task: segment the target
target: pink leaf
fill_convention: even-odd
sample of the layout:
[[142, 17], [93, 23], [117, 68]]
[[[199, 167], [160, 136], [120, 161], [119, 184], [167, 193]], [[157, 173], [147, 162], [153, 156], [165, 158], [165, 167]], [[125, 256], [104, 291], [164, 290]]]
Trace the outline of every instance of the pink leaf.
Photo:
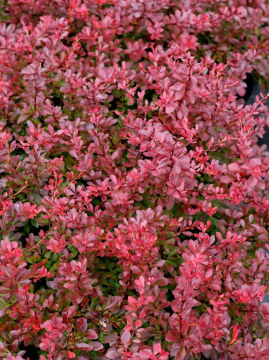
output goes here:
[[75, 350], [90, 351], [94, 348], [89, 344], [83, 343], [77, 343], [74, 348], [75, 348]]
[[127, 345], [129, 345], [129, 342], [131, 338], [131, 334], [130, 331], [124, 331], [121, 336], [121, 340], [122, 344], [126, 346]]
[[119, 354], [116, 350], [112, 349], [109, 349], [106, 354], [106, 357], [109, 359], [114, 360], [119, 358]]
[[240, 168], [238, 164], [236, 163], [232, 163], [228, 165], [228, 169], [231, 171], [238, 172], [240, 171]]
[[233, 180], [233, 178], [229, 176], [225, 175], [223, 176], [221, 176], [220, 179], [221, 182], [227, 184], [231, 183]]
[[[82, 333], [86, 331], [88, 327], [87, 320], [86, 318], [81, 318], [77, 319], [76, 323], [76, 327], [78, 331]], [[90, 329], [89, 331], [91, 331]]]
[[251, 176], [246, 182], [246, 187], [247, 185], [249, 193], [251, 191], [252, 191], [253, 188], [257, 185], [258, 181], [255, 177]]
[[98, 334], [96, 333], [97, 332], [91, 329], [89, 329], [88, 331], [87, 329], [86, 336], [87, 338], [93, 340], [97, 339], [98, 338]]
[[182, 347], [182, 348], [177, 354], [175, 357], [175, 360], [184, 360], [186, 357], [186, 352], [185, 347]]

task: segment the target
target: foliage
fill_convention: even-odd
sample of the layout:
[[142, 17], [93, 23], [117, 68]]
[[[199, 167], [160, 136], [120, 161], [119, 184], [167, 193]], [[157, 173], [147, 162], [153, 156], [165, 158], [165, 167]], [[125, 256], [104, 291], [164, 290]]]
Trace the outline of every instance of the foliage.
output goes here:
[[269, 305], [262, 302], [268, 287], [268, 239], [269, 199], [268, 195], [269, 153], [257, 144], [269, 122], [265, 96], [258, 97], [253, 105], [243, 106], [247, 74], [254, 73], [264, 85], [269, 80], [269, 5], [267, 0], [172, 0], [9, 0], [1, 2], [0, 29], [0, 213], [0, 358], [8, 360], [30, 359], [30, 349], [42, 360], [80, 359], [147, 360], [233, 359], [269, 359]]

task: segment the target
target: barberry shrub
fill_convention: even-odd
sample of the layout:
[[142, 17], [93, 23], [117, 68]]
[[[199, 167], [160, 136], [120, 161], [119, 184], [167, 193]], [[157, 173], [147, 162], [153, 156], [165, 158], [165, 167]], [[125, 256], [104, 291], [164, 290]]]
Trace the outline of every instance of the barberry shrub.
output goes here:
[[253, 73], [265, 87], [269, 78], [269, 3], [265, 0], [9, 0], [1, 1], [0, 22], [0, 203], [0, 358], [7, 360], [37, 359], [120, 360], [269, 359], [269, 305], [262, 302], [268, 287], [268, 272], [269, 166], [269, 153], [258, 142], [269, 123], [265, 95], [258, 96], [254, 104], [245, 106], [244, 99], [247, 74]]

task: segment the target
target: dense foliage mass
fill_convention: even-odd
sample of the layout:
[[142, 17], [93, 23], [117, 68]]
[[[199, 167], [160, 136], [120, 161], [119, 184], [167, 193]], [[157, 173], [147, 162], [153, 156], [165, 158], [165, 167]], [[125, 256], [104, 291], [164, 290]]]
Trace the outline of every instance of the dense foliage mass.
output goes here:
[[244, 106], [246, 74], [253, 73], [265, 87], [269, 79], [269, 4], [266, 0], [9, 0], [1, 2], [0, 19], [0, 234], [0, 358], [8, 360], [34, 359], [123, 360], [269, 359], [269, 304], [262, 303], [268, 284], [269, 261], [268, 257], [269, 181], [269, 153], [258, 142], [269, 122], [264, 96], [258, 97], [253, 105]]

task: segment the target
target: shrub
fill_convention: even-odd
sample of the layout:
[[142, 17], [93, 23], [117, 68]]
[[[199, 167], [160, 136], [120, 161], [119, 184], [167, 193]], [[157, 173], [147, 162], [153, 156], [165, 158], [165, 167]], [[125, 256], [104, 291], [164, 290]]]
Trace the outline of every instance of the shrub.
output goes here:
[[265, 87], [269, 74], [268, 47], [269, 4], [264, 0], [195, 1], [165, 0], [39, 0], [35, 1], [9, 0], [1, 3], [0, 48], [0, 170], [0, 230], [1, 234], [0, 255], [0, 358], [8, 360], [32, 359], [177, 360], [203, 359], [269, 359], [269, 305], [262, 302], [268, 286], [268, 228], [269, 208], [268, 185], [269, 156], [265, 146], [257, 146], [269, 122], [265, 95], [258, 97], [253, 105], [244, 106], [246, 74], [253, 73]]

